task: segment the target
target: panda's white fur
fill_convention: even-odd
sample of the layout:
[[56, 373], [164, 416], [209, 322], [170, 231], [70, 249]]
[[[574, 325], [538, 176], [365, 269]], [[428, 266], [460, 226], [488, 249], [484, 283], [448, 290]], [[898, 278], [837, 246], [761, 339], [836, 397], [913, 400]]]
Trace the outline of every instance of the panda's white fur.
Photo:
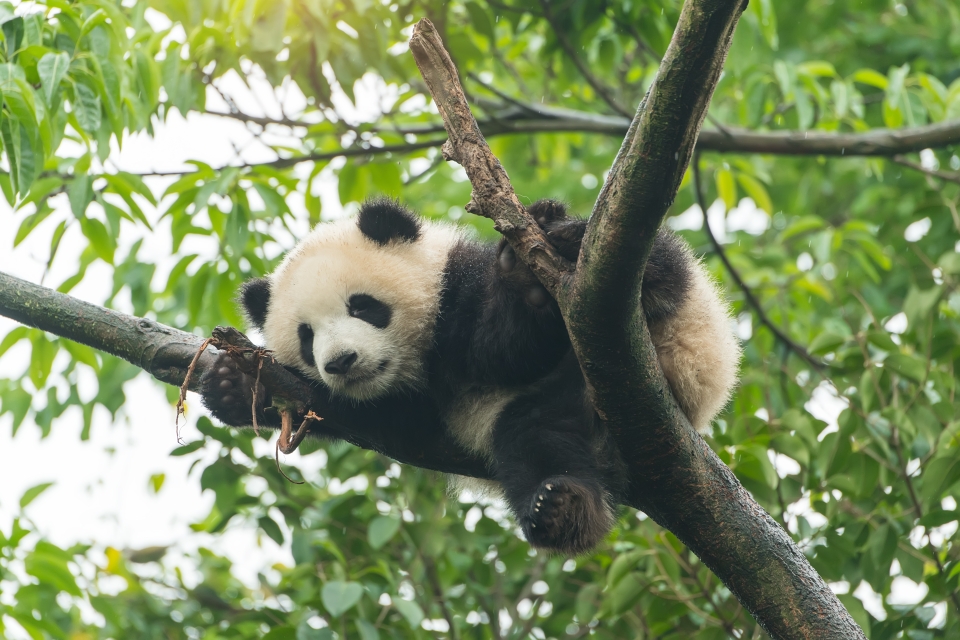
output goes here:
[[712, 421], [727, 403], [737, 383], [741, 349], [740, 343], [732, 330], [732, 319], [729, 305], [720, 292], [715, 282], [702, 263], [691, 256], [691, 281], [685, 300], [675, 315], [667, 320], [650, 324], [651, 339], [656, 349], [661, 367], [680, 406], [694, 427], [701, 432], [708, 430]]
[[[370, 400], [397, 389], [421, 388], [424, 384], [423, 355], [429, 347], [438, 308], [442, 276], [449, 251], [462, 237], [462, 231], [452, 225], [424, 224], [420, 240], [382, 246], [362, 234], [353, 218], [321, 223], [290, 252], [271, 276], [271, 304], [263, 329], [265, 341], [280, 362], [295, 366], [328, 386], [334, 393], [358, 400]], [[313, 351], [316, 363], [325, 363], [342, 351], [355, 351], [359, 358], [347, 377], [327, 374], [322, 367], [310, 366], [301, 356], [297, 327], [302, 323], [311, 324], [315, 332]], [[388, 328], [379, 329], [348, 315], [347, 301], [354, 293], [371, 295], [389, 304], [394, 313]]]

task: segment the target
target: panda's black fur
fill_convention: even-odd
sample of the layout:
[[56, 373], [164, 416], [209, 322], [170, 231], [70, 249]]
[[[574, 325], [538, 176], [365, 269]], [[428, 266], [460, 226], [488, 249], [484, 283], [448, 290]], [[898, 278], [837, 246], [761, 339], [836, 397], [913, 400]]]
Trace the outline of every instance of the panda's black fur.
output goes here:
[[[507, 243], [485, 244], [455, 234], [440, 242], [447, 255], [437, 282], [435, 315], [428, 330], [432, 333], [416, 354], [423, 369], [416, 382], [378, 391], [371, 398], [358, 400], [316, 385], [324, 416], [320, 436], [337, 437], [337, 424], [348, 425], [352, 441], [389, 442], [391, 453], [414, 464], [427, 451], [460, 446], [482, 455], [488, 464], [476, 474], [492, 476], [532, 546], [567, 553], [581, 553], [597, 545], [611, 529], [626, 477], [613, 444], [593, 410], [558, 307]], [[658, 233], [643, 280], [642, 303], [675, 394], [684, 406], [684, 394], [691, 394], [691, 408], [701, 401], [694, 380], [705, 375], [682, 359], [667, 361], [669, 349], [684, 349], [670, 325], [688, 317], [702, 323], [689, 303], [692, 288], [709, 297], [697, 275], [699, 266], [684, 243], [668, 230]], [[269, 279], [252, 280], [243, 286], [240, 300], [251, 323], [262, 330], [274, 316], [284, 337], [281, 363], [301, 369], [313, 380], [345, 380], [357, 352], [337, 353], [326, 362], [316, 363], [314, 326], [272, 308], [278, 287], [297, 286], [302, 296], [315, 295], [301, 273], [281, 270]], [[425, 241], [425, 222], [392, 200], [375, 200], [363, 205], [354, 223], [374, 251], [399, 251]], [[219, 420], [238, 427], [251, 424], [252, 382], [223, 355], [216, 368], [202, 380], [204, 403]], [[586, 222], [567, 216], [564, 206], [544, 199], [528, 209], [564, 257], [576, 261]], [[368, 293], [355, 293], [345, 300], [347, 317], [365, 322], [357, 330], [387, 329], [393, 308]], [[733, 379], [717, 383], [705, 413], [707, 422], [725, 400]], [[725, 306], [717, 301], [719, 330], [729, 332]], [[379, 368], [371, 363], [369, 377], [392, 365], [389, 348]], [[277, 427], [276, 412], [261, 409], [262, 422]], [[717, 357], [736, 357], [740, 353], [732, 340]], [[297, 321], [299, 357], [291, 331]], [[274, 350], [268, 329], [266, 346]], [[307, 247], [301, 253], [321, 250]]]

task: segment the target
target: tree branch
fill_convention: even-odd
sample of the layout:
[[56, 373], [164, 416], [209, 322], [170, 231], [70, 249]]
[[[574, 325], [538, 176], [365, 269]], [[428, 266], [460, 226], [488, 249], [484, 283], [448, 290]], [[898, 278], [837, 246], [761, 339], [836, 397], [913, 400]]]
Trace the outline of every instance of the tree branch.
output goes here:
[[[0, 272], [0, 314], [22, 323], [86, 345], [125, 360], [165, 383], [180, 386], [193, 359], [205, 339], [145, 318], [140, 318], [104, 308]], [[401, 462], [439, 471], [475, 477], [487, 477], [487, 463], [456, 446], [451, 440], [426, 443], [422, 451], [412, 452], [403, 442], [381, 439], [382, 434], [362, 430], [341, 421], [324, 419], [320, 434], [341, 439], [359, 447], [379, 452]], [[325, 396], [317, 393], [315, 388], [271, 358], [264, 358], [259, 380], [275, 399], [280, 398], [297, 407], [312, 409], [323, 416]], [[217, 327], [213, 335], [221, 347], [233, 351], [234, 359], [245, 373], [255, 374], [259, 365], [254, 345], [237, 329]], [[203, 374], [217, 363], [218, 351], [211, 346], [200, 355], [189, 389], [198, 392]]]
[[551, 294], [558, 299], [564, 274], [572, 272], [573, 266], [552, 247], [544, 233], [520, 203], [516, 196], [505, 170], [490, 150], [467, 103], [456, 69], [432, 23], [424, 17], [416, 25], [410, 40], [410, 49], [443, 119], [449, 138], [442, 148], [445, 159], [456, 161], [463, 166], [473, 187], [472, 197], [465, 210], [494, 220], [496, 229], [506, 237], [523, 261], [528, 264]]
[[[897, 156], [930, 148], [940, 148], [960, 143], [960, 120], [952, 120], [924, 126], [894, 130], [876, 129], [863, 133], [838, 134], [821, 132], [800, 132], [790, 131], [756, 132], [725, 125], [723, 130], [701, 130], [695, 148], [697, 152], [754, 153], [777, 155], [873, 156]], [[496, 116], [478, 121], [479, 130], [484, 137], [517, 134], [555, 133], [592, 133], [621, 137], [628, 131], [631, 122], [625, 117], [596, 114], [523, 102], [501, 96], [509, 105], [479, 99], [475, 101], [496, 112]], [[321, 162], [343, 157], [372, 157], [389, 153], [401, 155], [443, 146], [447, 139], [438, 138], [403, 144], [387, 145], [380, 147], [356, 147], [334, 151], [281, 158], [263, 163], [245, 163], [235, 166], [240, 169], [272, 168], [284, 169], [306, 162]], [[293, 127], [310, 127], [309, 123], [284, 118], [280, 119], [207, 111], [207, 115], [231, 118], [264, 126], [272, 124]], [[437, 123], [385, 129], [384, 133], [421, 136], [445, 132], [445, 127]], [[895, 162], [952, 182], [960, 180], [957, 174], [940, 171], [931, 172], [905, 158], [894, 158]], [[159, 171], [136, 174], [140, 177], [182, 176], [189, 171]]]
[[475, 189], [470, 207], [497, 221], [505, 236], [558, 300], [597, 412], [616, 440], [631, 477], [626, 502], [641, 509], [674, 533], [716, 573], [774, 638], [864, 638], [862, 632], [783, 529], [758, 505], [692, 427], [677, 406], [663, 376], [638, 302], [642, 273], [658, 227], [673, 200], [693, 149], [737, 22], [745, 6], [744, 0], [687, 0], [657, 78], [634, 119], [596, 205], [573, 278], [557, 270], [557, 263], [543, 260], [544, 251], [533, 251], [516, 232], [517, 224], [536, 229], [517, 202], [505, 173], [489, 150], [464, 99], [455, 70], [428, 22], [419, 22], [409, 44], [451, 137], [444, 151], [463, 165]]
[[895, 155], [892, 159], [893, 162], [923, 173], [929, 176], [958, 184], [960, 184], [960, 172], [950, 172], [926, 168], [921, 164], [910, 159], [902, 155]]

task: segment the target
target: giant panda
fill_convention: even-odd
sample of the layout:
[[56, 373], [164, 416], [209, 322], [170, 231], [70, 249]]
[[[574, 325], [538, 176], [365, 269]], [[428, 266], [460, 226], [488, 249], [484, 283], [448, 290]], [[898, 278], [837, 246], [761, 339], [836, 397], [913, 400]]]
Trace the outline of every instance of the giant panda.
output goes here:
[[[592, 407], [557, 304], [506, 242], [484, 243], [470, 238], [457, 226], [424, 220], [393, 200], [379, 199], [364, 203], [355, 217], [319, 224], [289, 252], [271, 275], [244, 283], [240, 298], [249, 323], [260, 330], [275, 359], [313, 382], [322, 421], [314, 423], [317, 435], [333, 437], [349, 431], [353, 442], [391, 442], [387, 449], [400, 460], [416, 463], [422, 452], [460, 447], [482, 462], [475, 475], [489, 477], [507, 502], [531, 546], [576, 555], [594, 547], [611, 531], [626, 483], [625, 470], [613, 442]], [[707, 272], [682, 239], [665, 229], [657, 234], [643, 279], [641, 301], [662, 369], [682, 410], [696, 429], [704, 429], [726, 402], [736, 382], [740, 348], [732, 329], [729, 309]], [[202, 381], [203, 402], [216, 418], [229, 425], [250, 426], [253, 382], [224, 354]], [[540, 200], [527, 209], [565, 258], [576, 261], [587, 222], [570, 216], [558, 201]], [[260, 406], [260, 424], [279, 425], [276, 412]]]

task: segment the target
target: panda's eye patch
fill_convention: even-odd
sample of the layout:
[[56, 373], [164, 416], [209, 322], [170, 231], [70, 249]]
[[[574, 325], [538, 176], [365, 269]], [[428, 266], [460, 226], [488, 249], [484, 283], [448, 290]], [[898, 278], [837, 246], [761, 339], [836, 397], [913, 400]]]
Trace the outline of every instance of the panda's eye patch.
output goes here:
[[348, 311], [351, 316], [364, 321], [380, 329], [386, 328], [390, 322], [392, 314], [390, 307], [372, 296], [365, 294], [356, 294], [351, 296], [348, 302]]
[[314, 333], [311, 326], [305, 323], [301, 323], [298, 327], [298, 335], [300, 343], [300, 354], [305, 363], [309, 366], [314, 367], [316, 366], [315, 358], [313, 352]]

